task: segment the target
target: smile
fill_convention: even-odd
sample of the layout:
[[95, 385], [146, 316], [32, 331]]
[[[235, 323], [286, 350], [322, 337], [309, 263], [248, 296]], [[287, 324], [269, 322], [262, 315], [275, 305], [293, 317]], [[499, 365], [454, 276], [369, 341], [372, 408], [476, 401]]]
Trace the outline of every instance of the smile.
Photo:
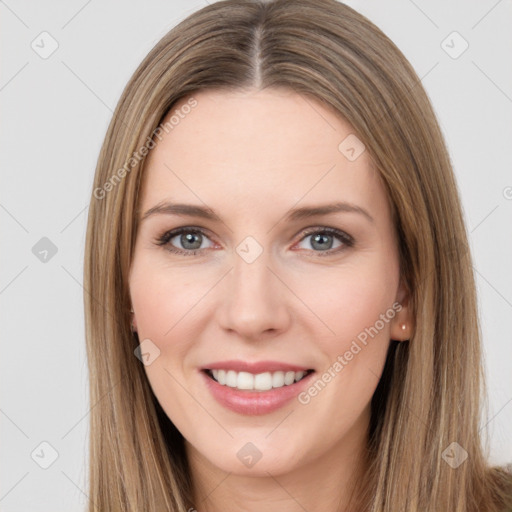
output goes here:
[[211, 370], [206, 370], [207, 375], [221, 385], [241, 390], [256, 391], [266, 391], [292, 385], [293, 384], [300, 381], [314, 370], [298, 371], [285, 371], [266, 372], [255, 374], [243, 371], [238, 372], [233, 370], [221, 369], [213, 369]]

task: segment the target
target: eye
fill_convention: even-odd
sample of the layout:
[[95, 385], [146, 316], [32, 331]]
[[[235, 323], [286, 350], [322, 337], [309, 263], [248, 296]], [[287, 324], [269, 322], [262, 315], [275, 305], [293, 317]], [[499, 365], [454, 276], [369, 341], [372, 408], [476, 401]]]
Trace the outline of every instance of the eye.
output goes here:
[[[313, 252], [319, 252], [318, 256], [322, 256], [331, 255], [354, 245], [354, 239], [346, 233], [340, 230], [333, 228], [324, 227], [322, 228], [318, 228], [307, 231], [305, 235], [301, 240], [301, 243], [310, 238], [308, 245], [314, 249], [320, 249]], [[337, 246], [333, 248], [333, 245], [336, 240], [339, 242]]]
[[[173, 253], [188, 256], [192, 256], [203, 250], [212, 246], [204, 246], [203, 244], [208, 238], [205, 233], [201, 228], [191, 227], [182, 227], [177, 229], [165, 232], [157, 238], [155, 243], [160, 246], [164, 246], [167, 250]], [[338, 229], [326, 227], [320, 228], [313, 228], [304, 233], [300, 243], [311, 237], [310, 245], [313, 249], [306, 247], [306, 250], [311, 250], [318, 253], [318, 256], [326, 256], [334, 254], [354, 245], [354, 239], [346, 233]], [[333, 248], [333, 244], [337, 239], [338, 245]]]
[[[208, 239], [202, 229], [190, 227], [186, 227], [166, 232], [157, 239], [156, 243], [161, 246], [165, 246], [167, 250], [173, 253], [185, 255], [195, 255], [199, 251], [205, 249], [203, 242]], [[181, 245], [181, 248], [176, 246], [176, 244]]]

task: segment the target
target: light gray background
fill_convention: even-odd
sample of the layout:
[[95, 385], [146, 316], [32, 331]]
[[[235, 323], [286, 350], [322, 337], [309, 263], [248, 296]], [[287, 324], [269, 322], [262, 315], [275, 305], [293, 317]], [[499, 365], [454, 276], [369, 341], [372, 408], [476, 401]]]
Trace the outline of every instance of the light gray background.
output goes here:
[[[86, 495], [89, 404], [83, 321], [82, 274], [86, 216], [96, 159], [113, 110], [125, 84], [146, 53], [173, 26], [206, 3], [202, 1], [153, 1], [74, 0], [66, 2], [0, 0], [2, 56], [0, 86], [2, 112], [0, 214], [3, 248], [0, 269], [0, 295], [2, 318], [1, 424], [2, 436], [0, 507], [3, 511], [85, 510]], [[401, 49], [414, 66], [433, 103], [450, 150], [462, 196], [477, 279], [489, 391], [489, 414], [481, 424], [489, 430], [491, 462], [512, 463], [512, 346], [511, 342], [512, 294], [512, 241], [511, 232], [512, 194], [512, 50], [512, 1], [480, 0], [465, 1], [356, 0], [346, 2], [378, 25]], [[446, 53], [441, 44], [455, 30], [469, 43], [469, 48], [456, 59]], [[41, 46], [39, 33], [47, 30], [60, 46], [45, 60], [30, 47], [33, 40]], [[43, 237], [49, 238], [59, 251], [44, 264], [33, 254], [32, 247]], [[51, 450], [41, 442], [47, 441], [59, 455], [47, 470], [37, 465], [51, 462]], [[454, 53], [463, 46], [452, 35], [446, 42]]]

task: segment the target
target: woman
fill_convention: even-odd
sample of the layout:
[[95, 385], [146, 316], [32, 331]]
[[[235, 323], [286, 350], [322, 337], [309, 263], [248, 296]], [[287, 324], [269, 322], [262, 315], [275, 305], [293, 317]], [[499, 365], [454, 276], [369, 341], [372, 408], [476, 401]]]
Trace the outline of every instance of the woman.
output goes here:
[[480, 393], [484, 389], [474, 283], [459, 199], [443, 137], [420, 80], [399, 50], [375, 25], [349, 7], [331, 0], [226, 1], [214, 3], [186, 18], [157, 44], [134, 73], [118, 104], [100, 154], [89, 214], [85, 269], [87, 345], [91, 381], [90, 510], [155, 511], [279, 510], [408, 511], [503, 511], [512, 509], [512, 482], [505, 470], [487, 466], [478, 432]]

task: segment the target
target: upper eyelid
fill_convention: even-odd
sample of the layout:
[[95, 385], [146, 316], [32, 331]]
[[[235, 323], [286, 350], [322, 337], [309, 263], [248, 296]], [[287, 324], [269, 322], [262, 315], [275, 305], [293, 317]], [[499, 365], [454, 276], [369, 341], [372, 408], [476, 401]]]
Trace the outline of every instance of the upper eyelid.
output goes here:
[[[300, 230], [299, 234], [301, 237], [296, 243], [301, 242], [305, 238], [314, 234], [323, 232], [329, 234], [342, 240], [343, 244], [348, 241], [342, 239], [345, 238], [352, 243], [354, 242], [354, 238], [344, 230], [328, 226], [321, 226], [317, 225], [315, 226], [309, 226]], [[184, 232], [190, 232], [199, 233], [206, 236], [214, 243], [216, 243], [209, 234], [211, 232], [206, 228], [192, 225], [180, 227], [165, 231], [158, 239], [160, 240], [164, 238], [168, 239], [165, 243], [169, 243], [172, 238], [174, 238]], [[178, 250], [189, 252], [196, 251], [202, 251], [205, 249], [184, 250], [186, 249], [175, 248]]]

